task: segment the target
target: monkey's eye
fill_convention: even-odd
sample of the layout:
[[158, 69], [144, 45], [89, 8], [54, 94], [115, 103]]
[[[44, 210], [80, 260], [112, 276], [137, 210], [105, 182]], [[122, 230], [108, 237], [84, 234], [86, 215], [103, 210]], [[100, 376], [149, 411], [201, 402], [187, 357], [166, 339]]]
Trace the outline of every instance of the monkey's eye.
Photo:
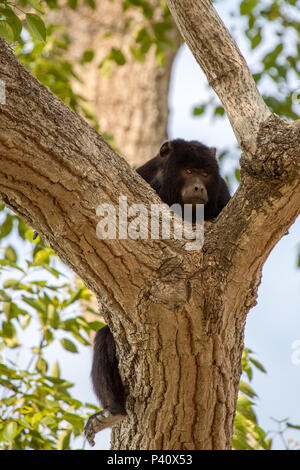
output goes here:
[[192, 174], [192, 170], [190, 169], [186, 169], [186, 173], [188, 174]]
[[204, 177], [207, 177], [208, 175], [208, 173], [207, 172], [203, 172], [200, 174]]

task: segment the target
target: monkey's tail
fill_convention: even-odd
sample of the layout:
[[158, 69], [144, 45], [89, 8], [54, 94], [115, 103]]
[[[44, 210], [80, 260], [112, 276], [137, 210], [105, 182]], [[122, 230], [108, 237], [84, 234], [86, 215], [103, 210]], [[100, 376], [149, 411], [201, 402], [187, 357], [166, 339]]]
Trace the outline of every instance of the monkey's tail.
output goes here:
[[116, 345], [112, 334], [108, 326], [106, 326], [97, 331], [95, 338], [94, 345], [92, 368], [91, 374], [94, 391], [96, 395], [101, 403], [103, 408], [114, 414], [126, 415], [125, 406], [125, 394], [118, 368], [118, 360], [116, 354]]

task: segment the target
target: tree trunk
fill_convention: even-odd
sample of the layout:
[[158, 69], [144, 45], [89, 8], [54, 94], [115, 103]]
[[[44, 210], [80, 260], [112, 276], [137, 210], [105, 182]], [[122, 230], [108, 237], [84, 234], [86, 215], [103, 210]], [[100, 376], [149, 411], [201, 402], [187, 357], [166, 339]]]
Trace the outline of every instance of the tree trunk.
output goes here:
[[[212, 62], [218, 70], [213, 84], [221, 97], [243, 151], [241, 162], [242, 174], [240, 187], [222, 213], [206, 228], [204, 248], [200, 251], [185, 251], [185, 240], [118, 239], [114, 240], [99, 240], [96, 235], [96, 208], [102, 203], [118, 204], [118, 195], [128, 196], [128, 206], [137, 201], [149, 208], [151, 203], [159, 203], [159, 197], [83, 120], [70, 110], [34, 79], [17, 60], [4, 42], [0, 41], [0, 77], [7, 85], [7, 105], [1, 106], [0, 125], [0, 198], [39, 232], [56, 252], [106, 304], [105, 317], [116, 339], [120, 372], [128, 394], [126, 406], [128, 417], [113, 430], [112, 449], [230, 449], [238, 387], [246, 314], [255, 303], [263, 265], [269, 253], [297, 217], [300, 203], [299, 173], [300, 151], [300, 122], [291, 123], [271, 114], [260, 97], [247, 67], [229, 34], [221, 23], [209, 1], [169, 0], [169, 5], [188, 44], [197, 50], [197, 56], [210, 80], [213, 73]], [[226, 74], [228, 62], [231, 66]]]
[[[151, 48], [144, 62], [139, 62], [134, 59], [130, 51], [130, 46], [133, 42], [134, 32], [145, 23], [145, 18], [138, 8], [130, 8], [124, 13], [121, 1], [102, 0], [96, 3], [96, 9], [94, 10], [83, 4], [74, 11], [68, 7], [58, 10], [53, 10], [50, 15], [50, 20], [65, 25], [66, 30], [72, 41], [68, 51], [68, 57], [79, 60], [86, 50], [92, 49], [95, 55], [92, 61], [83, 65], [78, 64], [76, 71], [83, 82], [74, 81], [74, 89], [81, 95], [86, 97], [93, 106], [100, 125], [101, 132], [111, 135], [122, 156], [132, 165], [139, 166], [156, 154], [160, 145], [167, 138], [168, 110], [168, 93], [172, 64], [180, 43], [180, 39], [176, 26], [168, 33], [174, 44], [174, 48], [166, 47], [166, 63], [164, 67], [159, 65], [155, 56], [155, 48]], [[99, 65], [109, 53], [112, 47], [123, 50], [126, 57], [126, 63], [122, 66], [112, 65], [112, 73], [108, 78], [99, 73]], [[160, 19], [164, 10], [156, 4], [155, 12], [156, 20]]]

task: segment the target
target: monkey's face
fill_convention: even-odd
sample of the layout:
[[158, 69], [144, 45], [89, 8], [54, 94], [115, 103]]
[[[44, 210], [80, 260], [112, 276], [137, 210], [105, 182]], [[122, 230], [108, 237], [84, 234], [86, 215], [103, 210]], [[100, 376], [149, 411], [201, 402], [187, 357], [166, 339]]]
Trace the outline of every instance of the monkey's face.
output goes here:
[[180, 170], [181, 194], [183, 204], [190, 204], [194, 205], [199, 204], [206, 204], [208, 201], [208, 193], [207, 189], [209, 185], [211, 179], [211, 175], [204, 169], [189, 168], [185, 168]]
[[158, 189], [155, 188], [163, 201], [170, 206], [175, 203], [196, 205], [197, 204], [203, 204], [207, 206], [215, 203], [219, 184], [219, 172], [218, 163], [215, 157], [215, 148], [210, 148], [194, 141], [188, 142], [181, 139], [177, 139], [172, 141], [168, 141], [163, 144], [160, 150], [160, 160], [158, 180]]

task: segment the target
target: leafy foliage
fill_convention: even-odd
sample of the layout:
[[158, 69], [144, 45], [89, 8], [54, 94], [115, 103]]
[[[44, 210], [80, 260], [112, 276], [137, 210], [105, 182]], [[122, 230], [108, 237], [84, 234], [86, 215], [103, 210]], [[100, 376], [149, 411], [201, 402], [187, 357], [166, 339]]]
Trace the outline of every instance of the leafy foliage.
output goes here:
[[[1, 282], [0, 287], [0, 350], [5, 351], [5, 356], [0, 359], [0, 384], [4, 387], [0, 408], [0, 441], [2, 449], [69, 449], [73, 438], [81, 434], [88, 413], [97, 408], [90, 404], [84, 404], [72, 397], [69, 390], [73, 386], [70, 382], [61, 377], [59, 362], [55, 362], [51, 369], [47, 358], [49, 346], [56, 342], [57, 355], [61, 348], [75, 355], [78, 351], [78, 344], [90, 346], [89, 334], [103, 326], [102, 322], [88, 322], [74, 310], [78, 301], [89, 298], [91, 294], [83, 284], [67, 280], [66, 276], [54, 267], [57, 258], [54, 252], [39, 239], [32, 243], [33, 231], [20, 219], [8, 211], [1, 204], [0, 261]], [[18, 249], [9, 243], [2, 244], [18, 233], [22, 241], [20, 250], [23, 254], [31, 247], [26, 258], [18, 256]], [[29, 353], [20, 341], [20, 337], [30, 339]], [[20, 350], [22, 354], [18, 360], [12, 357], [18, 357]], [[50, 279], [56, 279], [53, 284]]]
[[[70, 61], [67, 57], [70, 40], [61, 27], [57, 25], [50, 25], [47, 29], [47, 42], [43, 43], [34, 38], [21, 37], [15, 48], [16, 55], [34, 75], [57, 96], [76, 112], [81, 115], [96, 129], [98, 129], [98, 123], [91, 107], [84, 97], [73, 91], [72, 80], [78, 81], [80, 80], [75, 71], [75, 67], [76, 63]], [[88, 60], [90, 51], [86, 51], [79, 62], [85, 64]], [[111, 144], [112, 139], [109, 139]]]
[[[160, 66], [164, 66], [166, 61], [166, 47], [175, 47], [174, 43], [167, 34], [174, 28], [173, 21], [165, 1], [158, 0], [152, 3], [142, 0], [123, 0], [122, 3], [123, 10], [125, 14], [133, 8], [139, 9], [144, 17], [140, 22], [137, 28], [134, 28], [132, 32], [132, 42], [129, 47], [131, 55], [138, 61], [144, 62], [148, 52], [153, 46], [155, 49], [155, 54], [157, 61]], [[112, 63], [123, 66], [127, 60], [127, 53], [120, 48], [113, 48], [99, 66], [100, 72], [105, 76], [109, 76], [112, 72]], [[130, 16], [127, 15], [128, 25], [130, 25]], [[104, 37], [110, 37], [109, 31]]]
[[[250, 69], [264, 99], [271, 111], [282, 117], [293, 120], [298, 119], [300, 114], [299, 108], [300, 78], [300, 46], [298, 41], [300, 29], [299, 0], [241, 0], [238, 14], [236, 10], [231, 12], [233, 26], [239, 21], [239, 29], [244, 24], [245, 37], [248, 43]], [[215, 97], [211, 97], [204, 103], [197, 105], [194, 109], [194, 115], [198, 116], [209, 110], [216, 118], [224, 116], [224, 111]], [[241, 24], [241, 16], [246, 21]], [[255, 58], [251, 66], [251, 57]]]
[[256, 450], [260, 449], [269, 450], [272, 444], [272, 439], [267, 437], [267, 433], [258, 425], [256, 415], [254, 410], [255, 402], [257, 395], [250, 385], [250, 383], [253, 377], [253, 367], [265, 373], [266, 372], [262, 364], [253, 358], [253, 352], [249, 349], [244, 349], [242, 359], [242, 366], [243, 376], [248, 379], [248, 383], [241, 379], [239, 388], [240, 392], [238, 398], [234, 430], [234, 435], [232, 443], [233, 450]]
[[91, 405], [84, 405], [78, 400], [72, 398], [68, 390], [73, 385], [58, 376], [59, 369], [56, 363], [50, 375], [40, 374], [45, 367], [40, 357], [36, 364], [37, 372], [29, 372], [25, 369], [19, 370], [14, 364], [9, 367], [4, 364], [0, 364], [1, 377], [0, 382], [6, 391], [1, 401], [0, 443], [2, 449], [11, 449], [15, 450], [30, 449], [52, 450], [50, 449], [64, 450], [69, 449], [72, 436], [76, 437], [81, 434], [87, 415], [87, 411], [96, 408]]
[[[22, 22], [19, 16], [25, 20], [26, 26], [37, 40], [45, 42], [46, 38], [46, 28], [44, 22], [41, 17], [45, 12], [42, 2], [38, 0], [22, 0], [11, 2], [4, 0], [0, 0], [0, 35], [10, 43], [16, 42], [20, 37], [22, 30]], [[37, 12], [36, 13], [26, 12], [29, 9]]]
[[300, 430], [300, 426], [296, 424], [292, 424], [288, 419], [281, 420], [273, 419], [278, 424], [278, 430], [266, 433], [258, 424], [256, 415], [254, 409], [256, 405], [257, 395], [250, 385], [253, 378], [253, 371], [256, 369], [263, 373], [266, 373], [264, 366], [255, 358], [252, 350], [245, 348], [243, 352], [242, 361], [242, 379], [239, 385], [239, 391], [234, 428], [234, 434], [232, 444], [233, 450], [271, 450], [273, 442], [271, 435], [280, 436], [286, 450], [299, 449], [299, 443], [295, 441], [286, 440], [284, 435], [289, 429]]
[[[133, 8], [138, 9], [141, 13], [141, 21], [138, 29], [132, 30], [132, 43], [130, 46], [130, 52], [135, 59], [139, 61], [144, 61], [147, 54], [151, 47], [155, 47], [156, 53], [156, 59], [161, 66], [165, 65], [166, 55], [166, 47], [174, 47], [174, 43], [168, 36], [168, 32], [173, 29], [173, 22], [165, 0], [158, 0], [152, 4], [145, 0], [121, 0], [124, 14]], [[14, 43], [20, 39], [23, 27], [21, 22], [23, 21], [27, 30], [31, 33], [33, 39], [36, 41], [46, 42], [47, 32], [43, 17], [48, 9], [56, 9], [60, 7], [58, 0], [18, 0], [12, 1], [0, 0], [0, 35], [10, 43]], [[108, 75], [112, 72], [111, 64], [124, 65], [126, 62], [126, 55], [120, 44], [120, 48], [112, 48], [106, 57], [99, 66], [100, 72], [104, 75]], [[77, 0], [68, 0], [68, 6], [72, 9], [76, 9], [81, 2]], [[95, 0], [86, 0], [85, 2], [90, 8], [95, 9], [96, 5]], [[127, 15], [126, 22], [128, 28], [130, 28], [130, 16]], [[109, 30], [103, 38], [111, 36]]]

